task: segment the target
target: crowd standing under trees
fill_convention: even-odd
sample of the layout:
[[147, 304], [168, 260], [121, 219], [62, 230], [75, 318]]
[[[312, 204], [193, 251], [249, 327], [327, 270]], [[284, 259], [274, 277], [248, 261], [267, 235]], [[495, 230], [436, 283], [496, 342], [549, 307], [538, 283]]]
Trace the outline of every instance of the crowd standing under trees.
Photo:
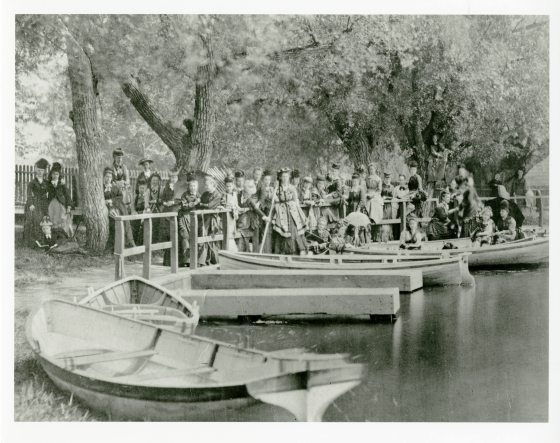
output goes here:
[[[405, 162], [411, 159], [417, 162], [417, 180], [404, 179], [410, 187], [432, 194], [438, 182], [450, 180], [449, 164], [464, 160], [481, 184], [499, 170], [504, 178], [521, 167], [527, 170], [548, 154], [548, 18], [535, 16], [315, 16], [75, 15], [61, 16], [17, 15], [16, 20], [16, 153], [22, 156], [44, 156], [77, 163], [87, 248], [93, 251], [104, 250], [110, 232], [101, 177], [113, 150], [122, 147], [133, 164], [146, 157], [160, 164], [173, 162], [185, 181], [185, 171], [206, 169], [217, 162], [242, 170], [254, 164], [283, 165], [286, 158], [296, 159], [300, 170], [323, 171], [333, 158], [353, 162], [361, 181], [369, 182], [364, 195], [354, 187], [351, 203], [359, 205], [363, 196], [371, 220], [379, 220], [389, 209], [376, 193], [377, 187], [386, 194], [379, 172], [390, 172], [392, 182], [400, 172], [408, 175]], [[124, 204], [136, 208], [146, 203], [137, 191], [120, 187]], [[341, 217], [336, 208], [312, 210], [315, 219]], [[43, 140], [30, 136], [30, 123], [51, 134]], [[314, 179], [319, 194], [331, 193], [332, 184]], [[382, 171], [357, 170], [372, 161], [384, 167]], [[138, 186], [155, 190], [159, 177]], [[379, 239], [388, 233], [375, 227], [371, 235]], [[38, 196], [43, 186], [39, 180], [35, 187]], [[516, 180], [517, 193], [524, 185]], [[417, 215], [423, 208], [415, 204]], [[306, 219], [310, 210], [303, 208]]]
[[[403, 173], [398, 175], [398, 185], [393, 185], [391, 173], [385, 171], [380, 179], [377, 164], [359, 165], [348, 182], [340, 173], [340, 164], [333, 163], [327, 176], [302, 176], [299, 170], [285, 167], [277, 171], [275, 182], [271, 171], [257, 166], [250, 177], [243, 171], [228, 171], [219, 190], [216, 178], [209, 174], [204, 177], [204, 192], [200, 194], [198, 181], [194, 173], [186, 173], [187, 188], [183, 193], [176, 188], [179, 173], [175, 170], [169, 171], [169, 181], [163, 186], [160, 174], [152, 170], [153, 160], [144, 157], [139, 163], [142, 169], [132, 193], [128, 168], [123, 160], [125, 155], [121, 148], [113, 151], [113, 163], [103, 170], [104, 199], [108, 212], [109, 238], [106, 246], [109, 252], [113, 251], [115, 236], [115, 216], [142, 213], [176, 212], [178, 216], [179, 236], [179, 265], [188, 267], [191, 245], [191, 212], [196, 210], [228, 209], [240, 236], [238, 240], [229, 244], [227, 248], [242, 251], [256, 251], [254, 240], [256, 232], [260, 234], [259, 242], [264, 242], [264, 252], [305, 255], [330, 251], [343, 252], [346, 246], [360, 246], [369, 242], [399, 240], [402, 249], [420, 249], [424, 240], [444, 240], [467, 236], [476, 245], [483, 246], [518, 239], [522, 234], [520, 228], [523, 218], [515, 203], [508, 201], [509, 196], [498, 179], [494, 180], [496, 199], [486, 207], [478, 197], [473, 178], [462, 163], [457, 166], [457, 174], [449, 183], [439, 180], [435, 190], [439, 199], [430, 222], [423, 228], [419, 222], [427, 197], [415, 160], [410, 161], [408, 181]], [[68, 192], [60, 173], [62, 166], [54, 163], [46, 181], [44, 175], [48, 161], [41, 158], [35, 165], [35, 177], [28, 187], [24, 236], [27, 245], [52, 248], [73, 236]], [[216, 213], [203, 215], [197, 236], [215, 235], [222, 232], [221, 220]], [[139, 220], [132, 223], [124, 221], [126, 247], [134, 247], [143, 241], [143, 223]], [[219, 245], [215, 242], [202, 244], [197, 252], [200, 264], [216, 264]], [[169, 225], [153, 219], [152, 242], [169, 241]], [[406, 220], [405, 229], [401, 232], [382, 222], [399, 216], [404, 207]], [[514, 194], [527, 191], [520, 175], [511, 187]], [[166, 253], [163, 264], [170, 266], [170, 256]], [[365, 222], [356, 223], [360, 216]], [[264, 229], [270, 223], [272, 230]], [[519, 212], [513, 215], [512, 208]]]

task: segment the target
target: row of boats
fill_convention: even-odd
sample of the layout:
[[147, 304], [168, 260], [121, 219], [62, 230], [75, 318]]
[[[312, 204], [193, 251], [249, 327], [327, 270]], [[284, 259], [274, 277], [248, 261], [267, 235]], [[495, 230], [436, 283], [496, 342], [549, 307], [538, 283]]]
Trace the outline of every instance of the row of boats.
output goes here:
[[[27, 338], [42, 367], [57, 386], [72, 393], [94, 409], [104, 411], [113, 419], [142, 420], [222, 420], [227, 412], [260, 402], [288, 410], [297, 420], [320, 420], [328, 406], [339, 396], [360, 384], [365, 374], [365, 365], [353, 362], [347, 354], [314, 354], [302, 349], [288, 349], [269, 352], [238, 346], [195, 335], [195, 330], [199, 320], [199, 308], [162, 286], [138, 277], [129, 277], [87, 294], [80, 301], [48, 300], [29, 316], [26, 327]], [[474, 248], [467, 244], [456, 243], [457, 249], [442, 250], [443, 242], [428, 242], [418, 251], [401, 251], [396, 243], [351, 249], [345, 255], [325, 256], [287, 256], [219, 251], [220, 269], [268, 269], [378, 270], [419, 269], [423, 273], [424, 286], [475, 283], [468, 267], [525, 266], [548, 262], [548, 236], [541, 235], [505, 244]]]

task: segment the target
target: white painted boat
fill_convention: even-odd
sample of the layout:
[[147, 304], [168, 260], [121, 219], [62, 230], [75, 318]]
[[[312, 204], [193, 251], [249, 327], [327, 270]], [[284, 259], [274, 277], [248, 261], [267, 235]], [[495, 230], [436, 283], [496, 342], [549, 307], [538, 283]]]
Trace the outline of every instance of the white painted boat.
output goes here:
[[474, 284], [474, 279], [469, 271], [468, 253], [445, 258], [439, 253], [433, 254], [429, 257], [413, 257], [407, 256], [401, 257], [394, 255], [377, 256], [353, 254], [349, 255], [309, 256], [296, 256], [223, 251], [219, 251], [219, 261], [220, 269], [228, 270], [243, 269], [315, 269], [330, 270], [418, 270], [422, 271], [424, 286], [433, 286], [467, 284]]
[[[347, 248], [346, 252], [355, 254], [385, 257], [392, 254], [397, 256], [418, 257], [433, 257], [434, 253], [440, 253], [443, 257], [459, 255], [465, 253], [469, 253], [469, 268], [522, 266], [535, 265], [549, 263], [549, 237], [531, 237], [510, 242], [486, 246], [473, 246], [469, 238], [432, 241], [422, 243], [422, 250], [399, 250], [399, 242], [379, 243], [373, 243], [369, 245], [357, 248]], [[442, 249], [445, 243], [452, 243], [458, 249]]]
[[98, 290], [88, 289], [88, 296], [79, 301], [80, 304], [140, 320], [151, 322], [159, 326], [171, 328], [185, 334], [193, 334], [199, 321], [199, 307], [186, 301], [172, 291], [158, 284], [137, 276], [130, 276], [112, 283]]
[[183, 420], [222, 420], [224, 411], [262, 402], [278, 406], [291, 412], [300, 421], [318, 421], [334, 399], [360, 384], [366, 370], [363, 364], [349, 363], [346, 354], [314, 354], [299, 350], [289, 350], [270, 352], [239, 348], [233, 345], [194, 335], [186, 335], [145, 322], [132, 319], [87, 306], [60, 300], [50, 300], [43, 303], [28, 319], [26, 325], [27, 338], [43, 369], [58, 387], [71, 393], [93, 409], [106, 413], [113, 419], [178, 421]]

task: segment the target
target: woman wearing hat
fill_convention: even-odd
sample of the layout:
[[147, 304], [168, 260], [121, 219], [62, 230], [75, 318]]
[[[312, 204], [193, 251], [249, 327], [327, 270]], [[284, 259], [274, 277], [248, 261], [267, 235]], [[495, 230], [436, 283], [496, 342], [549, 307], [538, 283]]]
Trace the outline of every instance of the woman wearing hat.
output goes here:
[[62, 166], [59, 162], [54, 162], [48, 177], [49, 195], [50, 201], [48, 211], [50, 219], [53, 224], [52, 228], [63, 232], [68, 237], [73, 237], [73, 231], [71, 211], [72, 204], [69, 191], [64, 182], [62, 174]]
[[[106, 249], [109, 252], [113, 252], [114, 248], [115, 234], [115, 222], [113, 217], [121, 215], [126, 215], [127, 211], [122, 201], [122, 193], [119, 187], [113, 183], [113, 170], [110, 166], [104, 169], [103, 181], [105, 202], [109, 213], [109, 237], [107, 242]], [[135, 244], [129, 220], [124, 222], [125, 234], [125, 243], [127, 247], [135, 247]]]
[[517, 225], [515, 220], [510, 214], [510, 206], [508, 200], [503, 200], [500, 204], [500, 216], [496, 224], [497, 236], [496, 243], [502, 243], [512, 241], [517, 238]]
[[[239, 215], [236, 228], [241, 235], [239, 242], [239, 251], [244, 252], [250, 252], [250, 244], [255, 231], [260, 228], [262, 222], [267, 222], [270, 220], [267, 215], [259, 208], [258, 201], [256, 197], [256, 186], [254, 180], [250, 179], [245, 181], [244, 185], [244, 189], [241, 195], [241, 203], [240, 208], [247, 210]], [[253, 249], [255, 249], [255, 245], [253, 245]]]
[[200, 202], [201, 196], [198, 190], [198, 182], [193, 174], [187, 174], [186, 178], [187, 184], [187, 189], [181, 196], [181, 205], [178, 214], [178, 223], [180, 240], [179, 245], [179, 266], [187, 266], [190, 258], [190, 232], [191, 228], [190, 219], [190, 212], [197, 209]]
[[123, 164], [124, 151], [120, 148], [118, 148], [113, 151], [113, 162], [112, 166], [113, 172], [113, 181], [120, 189], [123, 196], [123, 202], [127, 210], [128, 215], [130, 212], [130, 205], [132, 202], [132, 198], [130, 186], [130, 174], [128, 168]]
[[352, 176], [351, 184], [348, 195], [347, 200], [348, 209], [348, 213], [355, 212], [361, 212], [365, 207], [366, 202], [365, 191], [364, 187], [361, 185], [361, 181], [359, 173], [354, 172]]
[[50, 200], [49, 195], [49, 187], [45, 177], [45, 172], [49, 165], [47, 159], [41, 158], [34, 164], [34, 177], [27, 187], [27, 199], [24, 212], [25, 216], [23, 238], [25, 245], [31, 247], [35, 246], [35, 241], [41, 239], [43, 234], [40, 224], [44, 216], [48, 214], [48, 208]]
[[[368, 165], [368, 175], [366, 179], [366, 211], [370, 219], [375, 224], [380, 223], [383, 218], [383, 207], [384, 203], [381, 194], [381, 179], [376, 172], [376, 166], [373, 162]], [[371, 233], [372, 240], [377, 241], [381, 241], [381, 231], [380, 226], [372, 226]]]
[[279, 183], [276, 193], [276, 198], [275, 209], [272, 222], [273, 226], [273, 252], [277, 254], [307, 254], [307, 247], [304, 235], [307, 226], [307, 222], [299, 204], [298, 195], [296, 188], [290, 184], [290, 168], [283, 168], [279, 170], [277, 175]]

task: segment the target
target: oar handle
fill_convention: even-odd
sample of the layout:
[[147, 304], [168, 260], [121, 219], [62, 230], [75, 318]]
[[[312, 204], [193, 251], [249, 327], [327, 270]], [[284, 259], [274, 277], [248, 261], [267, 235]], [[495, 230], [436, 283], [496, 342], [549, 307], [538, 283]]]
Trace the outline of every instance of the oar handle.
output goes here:
[[268, 215], [268, 219], [269, 219], [266, 224], [265, 227], [263, 234], [262, 241], [259, 249], [259, 253], [262, 254], [266, 240], [267, 233], [271, 222], [272, 212], [273, 214], [275, 200], [278, 188], [278, 185], [276, 185], [271, 201], [271, 207]]

